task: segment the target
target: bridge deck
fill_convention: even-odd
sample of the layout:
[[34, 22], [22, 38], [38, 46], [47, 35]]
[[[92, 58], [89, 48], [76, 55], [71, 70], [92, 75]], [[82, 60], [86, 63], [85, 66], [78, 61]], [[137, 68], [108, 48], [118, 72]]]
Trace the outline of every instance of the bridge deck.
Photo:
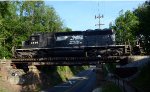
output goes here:
[[20, 59], [12, 59], [12, 63], [18, 64], [21, 63], [25, 63], [37, 65], [94, 65], [102, 63], [120, 63], [126, 61], [123, 59], [127, 59], [127, 56], [111, 56], [107, 57], [58, 57], [42, 58], [36, 58]]

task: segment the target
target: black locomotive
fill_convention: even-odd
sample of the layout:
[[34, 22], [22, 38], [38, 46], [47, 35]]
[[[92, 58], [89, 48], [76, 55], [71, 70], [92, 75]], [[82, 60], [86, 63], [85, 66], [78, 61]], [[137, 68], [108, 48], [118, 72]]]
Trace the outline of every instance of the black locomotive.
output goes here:
[[125, 55], [130, 54], [130, 46], [128, 45], [116, 45], [115, 42], [115, 35], [113, 31], [114, 30], [109, 29], [99, 30], [101, 29], [96, 29], [94, 30], [79, 31], [65, 32], [55, 32], [39, 33], [35, 33], [31, 35], [27, 41], [24, 41], [21, 49], [16, 49], [15, 52], [15, 58], [38, 58], [57, 57], [93, 57], [108, 56], [112, 55], [111, 56]]

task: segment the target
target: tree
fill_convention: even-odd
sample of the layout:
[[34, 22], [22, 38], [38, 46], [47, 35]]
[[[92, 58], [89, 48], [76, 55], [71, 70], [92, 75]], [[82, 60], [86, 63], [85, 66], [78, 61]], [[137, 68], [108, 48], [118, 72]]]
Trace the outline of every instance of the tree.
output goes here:
[[67, 32], [71, 32], [73, 30], [71, 28], [65, 27], [63, 31]]
[[134, 13], [139, 19], [139, 29], [136, 33], [136, 34], [141, 41], [142, 39], [142, 43], [144, 47], [146, 52], [149, 53], [150, 51], [150, 35], [149, 37], [150, 33], [150, 16], [149, 18], [150, 14], [150, 1], [145, 1], [145, 3], [137, 8], [134, 12]]
[[[14, 46], [21, 46], [22, 41], [26, 40], [32, 33], [37, 32], [50, 32], [67, 31], [66, 27], [64, 27], [60, 17], [57, 14], [54, 8], [46, 6], [44, 2], [42, 1], [13, 1], [5, 2], [7, 1], [4, 1], [0, 2], [0, 24], [0, 38], [6, 38], [5, 41], [5, 45], [3, 44], [0, 45], [0, 53], [2, 53], [4, 51], [1, 49], [5, 48], [5, 52], [8, 53], [4, 55], [0, 54], [0, 57], [4, 56], [9, 57], [11, 57], [11, 48]], [[4, 41], [5, 40], [0, 40], [0, 43], [3, 43]]]
[[4, 2], [0, 2], [0, 16], [4, 18], [5, 16], [5, 15], [9, 14], [9, 9], [8, 11], [9, 6], [9, 2], [7, 1], [2, 1]]
[[134, 30], [137, 30], [138, 28], [139, 23], [138, 18], [132, 13], [134, 12], [129, 11], [129, 10], [124, 13], [123, 11], [124, 10], [120, 11], [119, 17], [116, 18], [114, 27], [112, 28], [115, 28], [116, 32], [116, 41], [118, 44], [122, 44], [129, 43], [133, 45], [136, 38], [134, 34]]
[[145, 2], [132, 12], [128, 11], [127, 10], [124, 14], [123, 11], [121, 11], [119, 17], [116, 18], [115, 25], [113, 27], [116, 31], [116, 41], [119, 43], [125, 42], [129, 39], [130, 42], [133, 43], [134, 43], [134, 40], [137, 40], [144, 49], [147, 54], [150, 54], [149, 51], [150, 53], [150, 30], [149, 32], [150, 28], [150, 1], [145, 1]]

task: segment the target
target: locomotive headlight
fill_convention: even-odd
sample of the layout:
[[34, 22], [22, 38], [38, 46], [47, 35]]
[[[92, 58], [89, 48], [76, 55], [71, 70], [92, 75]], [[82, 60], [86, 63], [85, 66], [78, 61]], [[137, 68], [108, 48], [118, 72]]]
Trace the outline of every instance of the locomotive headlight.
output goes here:
[[37, 42], [34, 43], [37, 44]]
[[38, 40], [37, 42], [31, 42], [31, 44], [38, 44]]

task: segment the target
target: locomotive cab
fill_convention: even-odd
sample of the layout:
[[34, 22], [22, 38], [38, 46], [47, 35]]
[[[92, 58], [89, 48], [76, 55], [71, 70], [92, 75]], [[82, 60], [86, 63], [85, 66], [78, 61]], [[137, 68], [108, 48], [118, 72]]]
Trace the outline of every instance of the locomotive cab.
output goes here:
[[37, 36], [30, 36], [30, 45], [33, 47], [38, 47], [39, 43], [39, 35], [35, 35]]
[[28, 48], [39, 47], [39, 35], [32, 35], [34, 36], [30, 36], [29, 39], [30, 40], [24, 41], [22, 43], [23, 48]]

